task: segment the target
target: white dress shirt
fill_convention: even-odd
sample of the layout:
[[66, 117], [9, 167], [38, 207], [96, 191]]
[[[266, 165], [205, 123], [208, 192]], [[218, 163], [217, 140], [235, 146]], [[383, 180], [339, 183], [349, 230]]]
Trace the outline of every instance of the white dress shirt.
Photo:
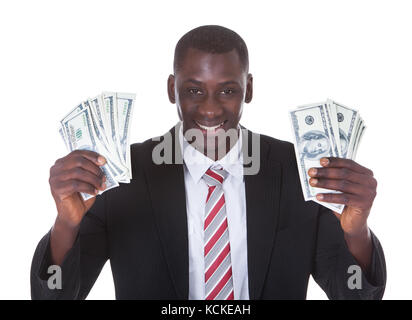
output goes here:
[[240, 134], [237, 142], [221, 160], [214, 161], [197, 150], [187, 142], [183, 135], [183, 126], [180, 126], [179, 139], [184, 161], [184, 175], [186, 195], [189, 248], [189, 300], [205, 300], [205, 293], [204, 244], [204, 228], [205, 206], [208, 191], [208, 187], [202, 177], [209, 167], [223, 168], [229, 173], [222, 186], [224, 191], [228, 224], [234, 291], [234, 299], [249, 300], [248, 278], [247, 245], [246, 203], [243, 173], [242, 135]]

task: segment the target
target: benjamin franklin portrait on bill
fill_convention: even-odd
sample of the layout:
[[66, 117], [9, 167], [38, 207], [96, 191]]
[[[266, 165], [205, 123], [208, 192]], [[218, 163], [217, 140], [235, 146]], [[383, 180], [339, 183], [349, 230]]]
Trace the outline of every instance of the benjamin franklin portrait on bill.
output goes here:
[[306, 133], [300, 138], [299, 144], [299, 148], [302, 155], [309, 160], [318, 160], [325, 156], [329, 156], [330, 152], [330, 145], [329, 138], [321, 131], [314, 130]]

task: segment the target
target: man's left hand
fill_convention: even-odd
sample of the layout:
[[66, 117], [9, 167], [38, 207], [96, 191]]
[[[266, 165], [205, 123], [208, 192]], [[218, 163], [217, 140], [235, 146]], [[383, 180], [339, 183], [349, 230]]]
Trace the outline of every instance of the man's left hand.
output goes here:
[[341, 158], [330, 157], [320, 159], [321, 168], [311, 168], [308, 172], [311, 178], [309, 181], [312, 187], [316, 187], [339, 191], [343, 193], [323, 193], [317, 194], [317, 200], [327, 202], [344, 204], [345, 208], [341, 214], [334, 212], [340, 221], [342, 229], [346, 234], [355, 236], [367, 230], [367, 219], [371, 209], [376, 194], [377, 182], [371, 170], [360, 165], [353, 160]]

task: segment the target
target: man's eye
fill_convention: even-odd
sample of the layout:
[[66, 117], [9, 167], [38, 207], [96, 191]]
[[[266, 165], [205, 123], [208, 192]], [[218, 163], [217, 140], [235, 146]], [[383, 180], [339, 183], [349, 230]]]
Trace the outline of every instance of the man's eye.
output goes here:
[[188, 90], [188, 91], [190, 94], [197, 95], [201, 94], [201, 91], [199, 89], [195, 88], [191, 88], [189, 89]]
[[220, 92], [226, 95], [232, 94], [235, 92], [233, 91], [235, 90], [231, 89], [228, 88], [223, 90]]

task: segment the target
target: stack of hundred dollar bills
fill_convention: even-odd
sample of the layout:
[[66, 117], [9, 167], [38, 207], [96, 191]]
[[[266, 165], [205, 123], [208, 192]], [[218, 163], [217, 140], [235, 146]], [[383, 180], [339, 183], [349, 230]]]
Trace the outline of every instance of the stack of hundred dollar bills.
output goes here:
[[306, 201], [312, 200], [336, 212], [341, 213], [345, 205], [321, 202], [316, 199], [316, 194], [321, 193], [340, 193], [335, 191], [312, 187], [309, 183], [309, 179], [308, 170], [313, 167], [320, 167], [319, 160], [323, 157], [338, 157], [342, 158], [355, 159], [359, 143], [366, 127], [358, 111], [331, 100], [324, 102], [312, 104], [302, 106], [290, 112], [293, 132], [296, 157], [303, 194]]
[[[119, 182], [124, 183], [129, 183], [132, 176], [130, 153], [129, 134], [135, 98], [135, 94], [110, 92], [103, 92], [102, 94], [87, 100], [79, 104], [62, 119], [59, 131], [64, 141], [69, 152], [76, 150], [91, 150], [105, 157], [107, 163], [100, 168], [104, 173], [106, 177], [106, 191], [112, 188], [119, 186]], [[85, 201], [93, 196], [85, 193], [80, 193]]]

